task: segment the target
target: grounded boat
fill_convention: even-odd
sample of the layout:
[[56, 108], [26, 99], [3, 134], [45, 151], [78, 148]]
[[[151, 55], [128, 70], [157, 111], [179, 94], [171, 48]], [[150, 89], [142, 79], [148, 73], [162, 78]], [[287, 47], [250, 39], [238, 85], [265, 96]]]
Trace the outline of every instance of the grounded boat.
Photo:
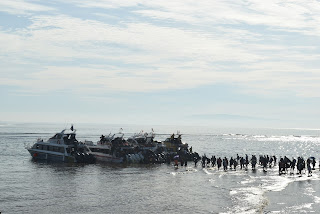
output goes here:
[[188, 151], [188, 144], [182, 142], [181, 136], [182, 135], [178, 133], [176, 137], [173, 133], [170, 138], [168, 138], [163, 142], [168, 152], [178, 152], [180, 150], [184, 150]]
[[95, 157], [97, 161], [101, 162], [124, 163], [139, 163], [152, 162], [155, 158], [155, 153], [163, 152], [163, 145], [161, 142], [153, 141], [154, 137], [155, 137], [154, 133], [145, 133], [141, 132], [130, 137], [126, 141], [124, 138], [124, 134], [120, 132], [112, 135], [111, 134], [107, 136], [102, 135], [96, 145], [88, 144], [89, 154], [91, 154]]
[[137, 147], [138, 147], [143, 150], [150, 150], [157, 153], [165, 151], [165, 146], [162, 142], [154, 141], [155, 135], [155, 134], [153, 131], [149, 133], [141, 131], [140, 133], [136, 134], [135, 134], [127, 139], [128, 143]]
[[89, 150], [88, 153], [94, 156], [97, 161], [102, 162], [120, 163], [124, 162], [124, 158], [123, 154], [116, 148], [127, 145], [126, 142], [123, 137], [125, 135], [120, 132], [121, 133], [111, 135], [110, 133], [108, 136], [101, 135], [100, 140], [98, 141], [96, 145], [90, 143], [90, 144], [86, 143]]
[[88, 147], [89, 151], [88, 153], [93, 155], [97, 161], [101, 162], [124, 163], [161, 163], [168, 162], [168, 160], [173, 158], [174, 155], [178, 153], [182, 158], [183, 156], [186, 160], [191, 158], [189, 158], [188, 144], [182, 143], [180, 133], [177, 138], [173, 135], [165, 141], [163, 142], [154, 141], [155, 135], [153, 131], [149, 133], [144, 133], [143, 131], [130, 137], [126, 140], [123, 136], [125, 135], [120, 132], [116, 134], [106, 136], [102, 135], [99, 141], [95, 145], [91, 142], [86, 143]]
[[95, 162], [94, 156], [88, 153], [88, 148], [85, 144], [80, 142], [76, 139], [76, 135], [75, 131], [71, 126], [72, 133], [66, 133], [66, 128], [59, 133], [57, 133], [52, 137], [46, 141], [42, 139], [38, 139], [34, 145], [30, 147], [25, 147], [29, 152], [34, 160], [43, 160], [63, 162], [91, 163]]
[[115, 151], [114, 151], [110, 145], [104, 144], [100, 144], [96, 145], [88, 145], [89, 153], [90, 154], [94, 156], [96, 160], [102, 162], [121, 163], [123, 162], [124, 158], [119, 156], [119, 154]]

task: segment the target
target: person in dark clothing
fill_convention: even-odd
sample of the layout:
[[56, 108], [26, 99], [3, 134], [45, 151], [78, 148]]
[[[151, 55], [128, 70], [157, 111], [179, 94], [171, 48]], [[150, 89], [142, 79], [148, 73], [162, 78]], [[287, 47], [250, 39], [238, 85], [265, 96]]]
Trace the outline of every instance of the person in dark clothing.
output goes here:
[[315, 169], [316, 162], [314, 157], [312, 160], [312, 170], [316, 170]]
[[291, 165], [291, 173], [289, 174], [294, 174], [294, 170], [296, 165], [296, 159], [292, 158]]
[[214, 156], [212, 156], [211, 161], [212, 167], [214, 167], [216, 163], [216, 157]]
[[257, 159], [255, 155], [252, 155], [251, 162], [252, 166], [252, 170], [256, 170], [255, 169], [257, 163]]
[[227, 171], [228, 165], [228, 159], [225, 157], [223, 160], [223, 166], [225, 171]]
[[206, 159], [207, 159], [205, 155], [203, 155], [202, 158], [202, 167], [205, 167], [206, 163]]
[[307, 163], [308, 175], [309, 177], [312, 176], [311, 162], [312, 162], [310, 159], [310, 158], [307, 159]]
[[219, 157], [217, 160], [217, 164], [218, 170], [219, 170], [222, 164], [222, 159]]

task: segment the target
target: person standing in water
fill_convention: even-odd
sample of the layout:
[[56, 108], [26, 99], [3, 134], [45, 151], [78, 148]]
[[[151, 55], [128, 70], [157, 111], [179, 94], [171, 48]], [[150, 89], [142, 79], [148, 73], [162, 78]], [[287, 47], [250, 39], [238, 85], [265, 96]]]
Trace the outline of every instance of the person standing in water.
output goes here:
[[292, 158], [291, 165], [291, 173], [289, 174], [294, 174], [294, 170], [296, 165], [296, 159], [294, 158]]
[[316, 170], [315, 169], [316, 162], [314, 157], [312, 160], [312, 170]]
[[247, 153], [245, 159], [245, 163], [246, 171], [248, 168], [249, 160], [248, 157]]
[[220, 169], [222, 162], [221, 158], [220, 157], [217, 159], [217, 163], [218, 171]]
[[312, 176], [312, 175], [311, 164], [310, 166], [311, 162], [310, 158], [308, 158], [307, 161], [307, 167], [308, 173], [308, 177]]
[[214, 156], [212, 156], [211, 161], [212, 167], [214, 167], [216, 163], [216, 157]]
[[230, 164], [230, 168], [231, 170], [234, 163], [234, 159], [231, 157], [229, 162]]
[[223, 160], [223, 166], [225, 171], [227, 171], [228, 165], [228, 159], [225, 157]]
[[207, 160], [206, 155], [203, 155], [202, 158], [202, 167], [205, 167], [206, 163], [206, 158]]
[[255, 169], [257, 163], [257, 159], [255, 155], [252, 155], [251, 162], [252, 166], [252, 170], [256, 170]]

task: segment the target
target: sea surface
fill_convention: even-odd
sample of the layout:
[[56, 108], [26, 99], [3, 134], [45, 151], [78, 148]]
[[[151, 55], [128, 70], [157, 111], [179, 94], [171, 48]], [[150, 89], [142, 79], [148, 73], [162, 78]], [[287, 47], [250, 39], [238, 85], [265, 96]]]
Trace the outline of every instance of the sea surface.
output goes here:
[[304, 213], [319, 213], [320, 207], [320, 174], [318, 165], [320, 154], [320, 130], [292, 129], [256, 129], [179, 126], [160, 126], [146, 127], [131, 125], [73, 124], [77, 130], [77, 139], [82, 141], [89, 140], [96, 142], [102, 134], [117, 133], [121, 128], [126, 138], [142, 130], [148, 132], [153, 128], [156, 134], [156, 140], [163, 141], [173, 133], [180, 131], [183, 141], [201, 155], [221, 157], [232, 157], [248, 155], [276, 155], [279, 161], [280, 156], [295, 157], [302, 156], [306, 159], [311, 156], [316, 157], [317, 165], [310, 178], [305, 173], [300, 177], [296, 174], [279, 176], [277, 167], [269, 168], [265, 173], [260, 166], [255, 172], [251, 170], [222, 171], [212, 167], [202, 168], [199, 163], [197, 167], [190, 161], [187, 167], [174, 168], [172, 164], [139, 165], [109, 164], [70, 164], [37, 162], [33, 161], [25, 146], [34, 143], [37, 138], [47, 139], [65, 128], [69, 128], [71, 124], [30, 124], [0, 123], [0, 213], [7, 213], [149, 213]]

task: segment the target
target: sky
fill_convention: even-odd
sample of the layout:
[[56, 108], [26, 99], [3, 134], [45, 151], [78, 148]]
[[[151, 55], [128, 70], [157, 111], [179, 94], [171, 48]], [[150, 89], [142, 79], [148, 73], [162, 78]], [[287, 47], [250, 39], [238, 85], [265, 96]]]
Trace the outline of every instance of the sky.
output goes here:
[[186, 0], [154, 1], [138, 0], [93, 0], [69, 1], [55, 0], [50, 1], [38, 0], [0, 0], [0, 121], [29, 122], [88, 123], [228, 126], [235, 127], [312, 128], [320, 128], [320, 45], [320, 2], [313, 0], [271, 0], [267, 1], [253, 0], [206, 0], [194, 1]]

